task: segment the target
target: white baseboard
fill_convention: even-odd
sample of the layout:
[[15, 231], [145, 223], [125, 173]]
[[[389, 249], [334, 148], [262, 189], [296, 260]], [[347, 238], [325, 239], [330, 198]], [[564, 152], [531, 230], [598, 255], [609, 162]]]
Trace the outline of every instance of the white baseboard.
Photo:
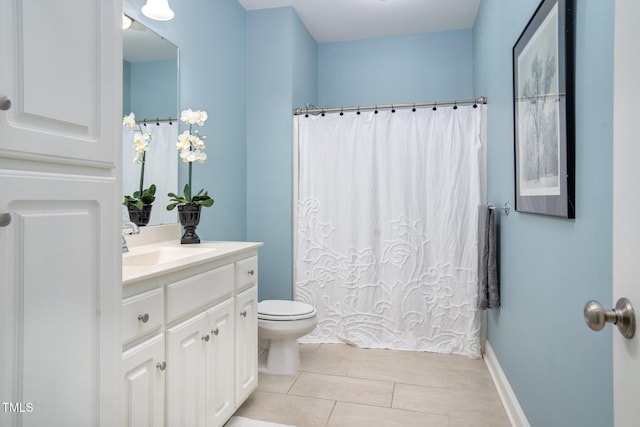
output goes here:
[[502, 402], [512, 427], [530, 427], [530, 425], [503, 371], [491, 346], [489, 341], [485, 341], [484, 359]]

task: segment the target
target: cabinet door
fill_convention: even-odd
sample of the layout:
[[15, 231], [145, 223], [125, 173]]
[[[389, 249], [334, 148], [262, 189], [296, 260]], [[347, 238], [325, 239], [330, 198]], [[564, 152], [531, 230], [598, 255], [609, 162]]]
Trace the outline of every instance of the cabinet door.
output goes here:
[[165, 342], [162, 334], [148, 340], [124, 353], [122, 358], [124, 382], [124, 414], [123, 427], [164, 427], [164, 373], [166, 366], [165, 357]]
[[0, 212], [11, 212], [11, 223], [0, 229], [0, 402], [32, 403], [33, 413], [0, 412], [0, 425], [24, 427], [50, 425], [81, 426], [111, 426], [119, 424], [121, 419], [119, 402], [121, 362], [120, 321], [121, 292], [116, 225], [119, 221], [117, 210], [112, 207], [119, 191], [114, 180], [97, 178], [89, 180], [79, 176], [0, 170]]
[[257, 346], [258, 342], [257, 333], [257, 285], [239, 294], [235, 297], [236, 339], [236, 406], [240, 406], [248, 396], [254, 391], [257, 386], [258, 380], [258, 363], [257, 359], [258, 351]]
[[208, 310], [207, 315], [208, 326], [211, 339], [207, 348], [208, 381], [207, 386], [207, 427], [221, 427], [235, 411], [234, 362], [234, 342], [235, 338], [234, 317], [234, 301], [232, 297]]
[[0, 8], [0, 101], [5, 98], [11, 101], [11, 107], [0, 112], [0, 157], [35, 160], [58, 163], [77, 164], [110, 168], [115, 164], [120, 148], [120, 110], [122, 77], [122, 36], [117, 23], [121, 18], [122, 4], [120, 0], [50, 0], [46, 1], [2, 0]]
[[206, 347], [211, 339], [207, 328], [206, 313], [203, 312], [167, 330], [167, 359], [166, 376], [167, 406], [166, 410], [167, 420], [167, 426], [173, 426], [206, 427], [206, 383], [207, 379], [206, 352]]

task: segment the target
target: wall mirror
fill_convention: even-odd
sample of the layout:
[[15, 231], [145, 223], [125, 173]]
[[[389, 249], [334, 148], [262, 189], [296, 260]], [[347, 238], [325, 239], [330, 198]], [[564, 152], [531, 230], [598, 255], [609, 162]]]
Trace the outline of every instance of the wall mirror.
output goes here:
[[[133, 146], [133, 139], [136, 132], [152, 133], [152, 138], [145, 156], [144, 179], [144, 188], [154, 184], [157, 188], [155, 201], [152, 208], [149, 225], [177, 223], [177, 212], [165, 210], [168, 203], [167, 193], [172, 192], [177, 193], [178, 173], [178, 155], [176, 149], [178, 130], [178, 94], [179, 52], [178, 47], [133, 19], [131, 26], [123, 31], [123, 115], [134, 112], [138, 125], [134, 128], [123, 127], [122, 149], [123, 157], [123, 193], [129, 196], [140, 187], [141, 165], [133, 163], [136, 152]], [[128, 220], [127, 208], [123, 206], [123, 219]]]

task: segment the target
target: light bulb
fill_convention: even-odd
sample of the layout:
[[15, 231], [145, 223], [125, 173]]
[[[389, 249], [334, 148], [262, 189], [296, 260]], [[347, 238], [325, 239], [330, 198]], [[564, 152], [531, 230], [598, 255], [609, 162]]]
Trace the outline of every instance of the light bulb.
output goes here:
[[146, 4], [141, 8], [142, 13], [149, 18], [160, 21], [167, 21], [173, 19], [174, 13], [169, 6], [168, 0], [147, 0]]
[[124, 30], [130, 28], [132, 24], [132, 22], [131, 18], [130, 18], [123, 13], [122, 16], [122, 29]]

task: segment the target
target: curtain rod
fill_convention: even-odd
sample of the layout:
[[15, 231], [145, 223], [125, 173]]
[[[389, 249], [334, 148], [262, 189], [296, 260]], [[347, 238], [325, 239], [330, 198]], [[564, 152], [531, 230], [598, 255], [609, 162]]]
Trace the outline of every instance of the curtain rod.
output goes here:
[[136, 119], [136, 123], [141, 124], [145, 124], [150, 123], [148, 124], [163, 122], [176, 122], [178, 118], [173, 118], [170, 117], [166, 118], [150, 118]]
[[423, 107], [432, 107], [453, 105], [474, 104], [487, 104], [487, 97], [483, 96], [475, 99], [444, 101], [436, 101], [428, 103], [395, 104], [391, 104], [370, 106], [341, 107], [305, 109], [298, 108], [293, 111], [294, 115], [337, 112], [352, 111], [377, 110], [382, 109], [408, 108]]

